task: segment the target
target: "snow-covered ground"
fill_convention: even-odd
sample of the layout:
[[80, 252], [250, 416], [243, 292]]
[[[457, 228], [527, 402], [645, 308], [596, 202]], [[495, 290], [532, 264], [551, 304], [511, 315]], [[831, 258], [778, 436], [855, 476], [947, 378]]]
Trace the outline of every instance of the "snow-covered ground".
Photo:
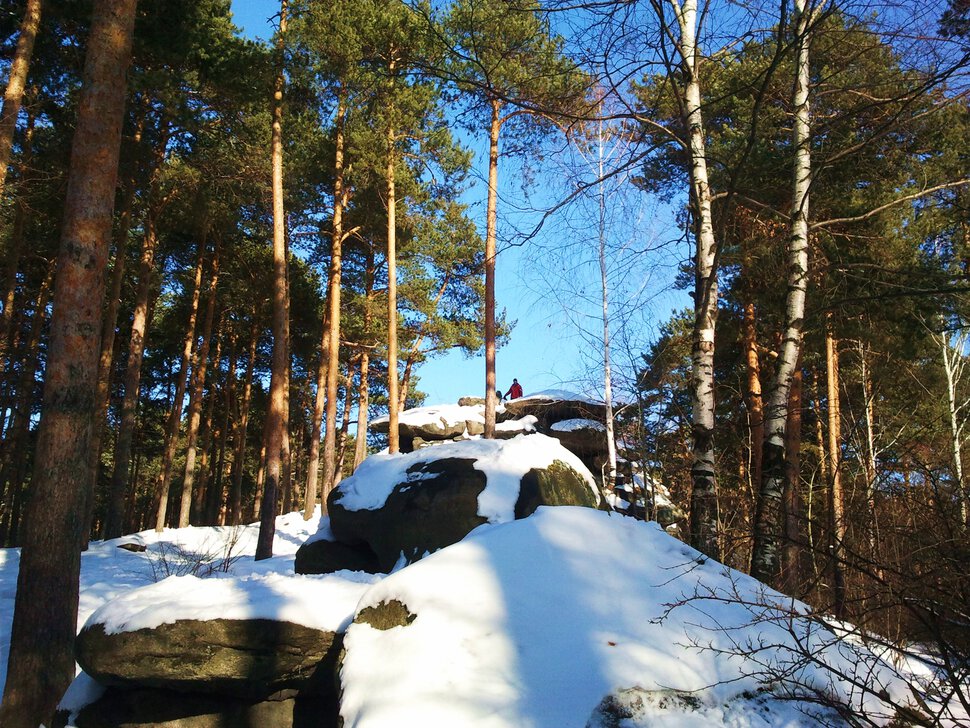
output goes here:
[[[112, 600], [122, 599], [133, 590], [161, 582], [148, 591], [149, 599], [138, 599], [143, 619], [156, 623], [174, 620], [186, 610], [199, 610], [196, 619], [205, 619], [207, 615], [225, 616], [228, 610], [244, 616], [247, 610], [261, 610], [258, 616], [296, 612], [300, 607], [305, 587], [294, 573], [293, 564], [296, 551], [307, 538], [319, 530], [321, 518], [318, 511], [314, 518], [306, 522], [298, 512], [278, 517], [272, 560], [253, 561], [259, 524], [238, 527], [167, 529], [160, 534], [150, 530], [103, 542], [94, 541], [82, 556], [78, 630], [91, 614]], [[20, 549], [0, 549], [0, 692], [5, 682], [18, 570]], [[145, 552], [133, 552], [117, 547], [125, 542], [147, 547]], [[192, 571], [211, 578], [202, 579], [191, 576]], [[215, 581], [235, 577], [222, 586]], [[220, 591], [219, 597], [209, 601], [215, 590]], [[179, 577], [162, 581], [169, 574]], [[130, 619], [134, 610], [128, 609], [126, 613]]]
[[[381, 631], [361, 621], [350, 626], [345, 643], [342, 714], [348, 727], [425, 725], [488, 728], [624, 728], [716, 726], [798, 728], [819, 725], [818, 705], [785, 699], [812, 690], [865, 712], [874, 725], [887, 725], [893, 713], [884, 701], [912, 702], [907, 680], [930, 670], [891, 651], [872, 652], [856, 637], [841, 640], [821, 621], [807, 618], [805, 606], [707, 558], [650, 524], [595, 510], [571, 507], [543, 507], [528, 519], [479, 527], [463, 541], [385, 577], [346, 572], [324, 576], [295, 576], [292, 558], [300, 544], [314, 533], [327, 533], [327, 519], [304, 520], [297, 512], [278, 519], [274, 559], [253, 562], [257, 526], [149, 531], [94, 545], [82, 558], [80, 625], [100, 607], [96, 619], [116, 630], [129, 630], [186, 617], [273, 617], [327, 629], [347, 625], [362, 608], [398, 600], [416, 617], [410, 624]], [[19, 552], [0, 549], [0, 667], [5, 671]], [[215, 570], [207, 576], [161, 576], [199, 558], [179, 559], [184, 553], [207, 554]], [[121, 542], [144, 544], [149, 550], [135, 554], [117, 547]], [[939, 725], [967, 725], [965, 711]]]

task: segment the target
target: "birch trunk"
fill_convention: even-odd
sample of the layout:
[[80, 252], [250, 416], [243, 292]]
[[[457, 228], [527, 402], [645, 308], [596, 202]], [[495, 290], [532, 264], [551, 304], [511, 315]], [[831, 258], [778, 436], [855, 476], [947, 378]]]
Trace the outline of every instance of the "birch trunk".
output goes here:
[[690, 515], [690, 542], [694, 547], [713, 558], [720, 559], [718, 498], [715, 474], [715, 448], [714, 437], [715, 415], [714, 366], [715, 331], [718, 299], [718, 286], [716, 265], [717, 247], [713, 230], [711, 195], [707, 165], [699, 73], [699, 52], [696, 41], [697, 25], [697, 0], [685, 0], [682, 5], [674, 3], [680, 34], [679, 48], [686, 76], [684, 95], [690, 169], [691, 193], [693, 203], [696, 245], [695, 258], [694, 324], [692, 340], [692, 489]]
[[812, 172], [809, 91], [809, 54], [811, 14], [807, 8], [807, 0], [795, 0], [795, 20], [796, 24], [795, 57], [796, 79], [793, 98], [794, 119], [793, 130], [793, 145], [795, 152], [790, 234], [787, 254], [788, 272], [785, 312], [785, 330], [776, 370], [765, 411], [765, 425], [762, 462], [763, 471], [756, 511], [752, 575], [770, 584], [776, 583], [781, 571], [782, 512], [785, 481], [785, 429], [788, 418], [787, 410], [790, 390], [802, 343], [808, 270], [809, 194]]
[[283, 433], [288, 421], [285, 386], [287, 379], [288, 354], [287, 327], [287, 278], [285, 228], [283, 197], [282, 110], [284, 83], [283, 54], [288, 5], [287, 0], [281, 0], [280, 24], [277, 39], [278, 66], [275, 80], [271, 145], [272, 167], [273, 227], [273, 259], [274, 271], [272, 328], [273, 340], [270, 392], [264, 428], [264, 441], [266, 449], [266, 463], [260, 515], [260, 526], [255, 556], [256, 561], [272, 557], [278, 490], [280, 482]]
[[77, 623], [81, 542], [87, 490], [90, 486], [90, 454], [94, 422], [105, 270], [111, 232], [126, 86], [136, 5], [135, 0], [100, 0], [94, 4], [69, 171], [51, 321], [42, 413], [38, 429], [33, 472], [10, 640], [9, 669], [0, 712], [0, 724], [8, 728], [35, 728], [41, 723], [51, 726], [56, 705], [76, 673], [73, 649]]
[[[961, 523], [966, 527], [970, 527], [970, 494], [966, 485], [962, 462], [963, 424], [958, 420], [961, 407], [957, 400], [956, 389], [959, 373], [963, 365], [961, 352], [953, 350], [946, 330], [940, 333], [939, 339], [947, 385], [948, 409], [950, 432], [951, 455], [960, 506]], [[962, 344], [965, 338], [961, 336], [958, 340]]]
[[[617, 468], [617, 452], [615, 438], [610, 347], [611, 343], [609, 321], [609, 295], [608, 272], [606, 254], [606, 198], [604, 184], [602, 180], [599, 184], [598, 207], [598, 259], [600, 274], [602, 311], [604, 382], [604, 400], [606, 412], [607, 468], [604, 485], [607, 491], [612, 492], [616, 478]], [[603, 123], [599, 122], [597, 154], [598, 158], [598, 179], [603, 180], [605, 171], [604, 160], [604, 138]]]

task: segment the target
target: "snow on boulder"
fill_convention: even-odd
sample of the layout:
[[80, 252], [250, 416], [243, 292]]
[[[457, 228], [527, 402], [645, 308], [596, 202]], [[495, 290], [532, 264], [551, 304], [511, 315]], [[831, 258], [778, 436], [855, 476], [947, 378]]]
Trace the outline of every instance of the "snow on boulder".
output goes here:
[[[800, 603], [771, 590], [750, 577], [707, 558], [653, 525], [619, 515], [581, 508], [541, 508], [530, 518], [476, 531], [463, 541], [387, 577], [366, 593], [345, 636], [345, 654], [341, 670], [343, 724], [363, 728], [412, 725], [429, 727], [516, 728], [699, 726], [804, 727], [819, 725], [820, 713], [838, 723], [837, 715], [812, 701], [821, 696], [863, 712], [876, 725], [889, 723], [894, 714], [882, 698], [910, 703], [908, 691], [889, 665], [864, 647], [838, 638]], [[862, 694], [853, 685], [870, 685], [873, 689]]]
[[562, 390], [545, 390], [527, 396], [505, 402], [505, 409], [508, 414], [517, 418], [529, 415], [536, 416], [539, 430], [549, 430], [553, 424], [564, 420], [583, 419], [594, 420], [601, 423], [606, 421], [606, 408], [604, 403], [583, 395]]
[[[403, 451], [411, 451], [414, 440], [425, 441], [439, 441], [480, 434], [484, 431], [484, 405], [439, 405], [407, 409], [399, 414], [399, 430]], [[387, 433], [389, 428], [389, 417], [383, 416], [372, 421], [369, 426], [374, 432]]]
[[103, 685], [137, 686], [260, 698], [290, 687], [308, 693], [325, 693], [331, 689], [342, 635], [362, 594], [378, 577], [339, 578], [334, 576], [316, 577], [272, 575], [202, 580], [193, 576], [171, 577], [149, 586], [127, 592], [94, 611], [77, 637], [76, 658], [86, 673]]
[[328, 501], [331, 528], [337, 540], [350, 545], [365, 544], [376, 554], [381, 569], [387, 572], [400, 562], [410, 563], [427, 554], [461, 540], [466, 534], [483, 523], [502, 523], [530, 515], [540, 505], [578, 505], [596, 507], [600, 500], [593, 477], [581, 461], [552, 438], [537, 434], [505, 440], [472, 440], [450, 443], [403, 454], [378, 453], [366, 459], [351, 478], [345, 479], [332, 491]]

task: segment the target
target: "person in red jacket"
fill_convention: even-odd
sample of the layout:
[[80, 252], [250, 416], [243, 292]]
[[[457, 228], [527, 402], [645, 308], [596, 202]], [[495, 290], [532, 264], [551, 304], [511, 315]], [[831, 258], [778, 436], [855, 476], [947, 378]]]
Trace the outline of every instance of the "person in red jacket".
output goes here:
[[515, 377], [511, 386], [505, 396], [506, 398], [513, 399], [519, 398], [523, 396], [523, 391], [522, 387], [518, 382], [518, 381]]

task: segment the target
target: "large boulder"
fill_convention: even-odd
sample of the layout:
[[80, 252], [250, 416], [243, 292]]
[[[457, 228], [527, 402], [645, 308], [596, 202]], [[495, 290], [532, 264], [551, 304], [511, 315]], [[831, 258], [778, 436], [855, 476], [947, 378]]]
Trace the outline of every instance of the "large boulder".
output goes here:
[[594, 420], [601, 423], [606, 421], [606, 408], [604, 404], [578, 394], [556, 390], [550, 390], [533, 394], [529, 396], [507, 401], [504, 405], [507, 416], [519, 418], [529, 415], [535, 416], [539, 431], [549, 431], [554, 423], [566, 420]]
[[319, 539], [303, 543], [295, 555], [294, 571], [298, 574], [326, 574], [344, 570], [377, 573], [381, 571], [376, 555], [367, 545], [362, 543], [352, 544], [331, 540]]
[[139, 686], [252, 698], [264, 698], [281, 690], [297, 690], [304, 694], [325, 694], [333, 691], [337, 658], [341, 645], [341, 635], [287, 622], [267, 619], [235, 620], [214, 619], [210, 620], [179, 620], [152, 628], [110, 633], [99, 623], [86, 625], [77, 636], [75, 652], [77, 661], [85, 671], [103, 685]]
[[[259, 700], [184, 693], [168, 690], [145, 688], [109, 688], [100, 698], [80, 709], [70, 720], [70, 725], [80, 728], [143, 728], [147, 726], [163, 726], [167, 728], [224, 728], [228, 726], [263, 726], [279, 728], [334, 728], [338, 725], [337, 700], [314, 697], [283, 697], [279, 699]], [[55, 725], [66, 725], [67, 716], [63, 716], [59, 724], [55, 718]]]
[[[483, 433], [484, 421], [484, 405], [472, 404], [464, 405], [460, 404], [413, 408], [400, 413], [398, 427], [403, 452], [413, 451], [415, 440], [430, 442], [442, 441], [479, 434]], [[389, 431], [389, 418], [385, 416], [374, 420], [369, 424], [372, 431], [385, 434]]]
[[390, 571], [398, 562], [411, 563], [429, 553], [457, 542], [482, 523], [501, 523], [530, 515], [540, 505], [576, 505], [596, 507], [600, 501], [593, 477], [577, 457], [545, 435], [529, 435], [507, 440], [478, 440], [448, 443], [406, 454], [390, 455], [385, 453], [369, 457], [354, 475], [332, 491], [328, 503], [332, 531], [337, 540], [352, 545], [366, 545], [376, 554], [381, 570]]

